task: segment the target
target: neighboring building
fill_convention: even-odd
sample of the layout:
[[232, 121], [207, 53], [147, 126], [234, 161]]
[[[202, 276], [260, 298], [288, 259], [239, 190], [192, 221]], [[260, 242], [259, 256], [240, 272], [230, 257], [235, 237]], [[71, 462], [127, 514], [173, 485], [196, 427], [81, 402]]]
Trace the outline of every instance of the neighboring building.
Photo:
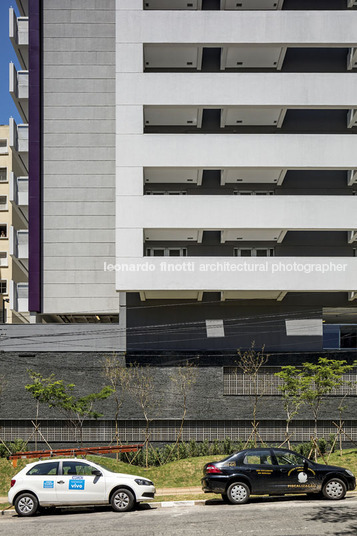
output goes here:
[[23, 171], [12, 151], [9, 129], [9, 125], [0, 125], [0, 270], [1, 315], [2, 323], [19, 324], [28, 323], [28, 307], [27, 303], [28, 283], [28, 178]]
[[[187, 437], [212, 439], [234, 434], [250, 435], [250, 401], [248, 388], [234, 370], [237, 348], [265, 347], [270, 356], [265, 378], [267, 398], [259, 417], [266, 439], [277, 440], [285, 428], [272, 373], [283, 364], [297, 364], [326, 355], [353, 361], [357, 347], [357, 74], [356, 2], [349, 0], [190, 0], [18, 0], [20, 18], [10, 9], [13, 40], [23, 69], [29, 69], [29, 304], [33, 326], [26, 334], [34, 364], [59, 368], [64, 351], [73, 377], [89, 364], [94, 385], [101, 365], [78, 323], [99, 324], [91, 331], [105, 338], [105, 322], [111, 350], [126, 351], [127, 362], [154, 363], [159, 387], [167, 403], [155, 422], [157, 440], [171, 439], [180, 414], [173, 391], [167, 387], [171, 368], [189, 359], [200, 363], [199, 378], [191, 397]], [[124, 438], [138, 439], [140, 413], [127, 405]], [[326, 407], [320, 425], [326, 434], [333, 430], [330, 419], [338, 417], [335, 395]], [[353, 391], [345, 416], [347, 426], [356, 438], [355, 395]], [[22, 349], [15, 330], [3, 346], [10, 360]], [[310, 420], [300, 420], [296, 439], [309, 438]], [[105, 421], [103, 435], [112, 433], [110, 421]], [[42, 323], [52, 323], [44, 340]]]

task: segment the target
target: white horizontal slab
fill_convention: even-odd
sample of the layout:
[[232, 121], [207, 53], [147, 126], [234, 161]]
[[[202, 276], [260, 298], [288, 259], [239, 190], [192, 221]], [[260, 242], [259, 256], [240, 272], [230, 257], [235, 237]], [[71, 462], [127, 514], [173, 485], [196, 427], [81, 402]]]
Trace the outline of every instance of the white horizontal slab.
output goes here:
[[357, 40], [356, 35], [357, 13], [353, 11], [310, 11], [243, 11], [116, 11], [116, 43], [193, 43], [220, 44], [229, 43], [256, 44], [260, 43], [273, 44], [311, 46], [355, 46]]
[[158, 258], [149, 257], [145, 258], [117, 258], [116, 264], [105, 264], [105, 269], [116, 273], [116, 289], [124, 291], [154, 291], [175, 290], [226, 291], [240, 290], [251, 291], [334, 292], [347, 292], [353, 289], [357, 289], [357, 258], [343, 257], [330, 257], [326, 258], [310, 257], [280, 257], [261, 259], [242, 259], [230, 257], [204, 257]]
[[215, 196], [208, 196], [125, 196], [124, 201], [118, 196], [116, 222], [118, 228], [189, 229], [279, 229], [302, 230], [347, 230], [356, 228], [357, 196]]
[[151, 134], [125, 135], [116, 135], [117, 149], [116, 158], [122, 167], [197, 167], [221, 169], [227, 167], [274, 167], [292, 169], [355, 169], [357, 165], [357, 136], [352, 135], [318, 134], [252, 134], [246, 135], [232, 134]]
[[338, 108], [357, 107], [357, 78], [349, 73], [247, 73], [201, 72], [199, 73], [117, 73], [117, 103], [125, 105], [175, 105], [219, 106], [229, 105], [252, 106], [282, 106], [290, 108], [319, 108], [323, 107]]

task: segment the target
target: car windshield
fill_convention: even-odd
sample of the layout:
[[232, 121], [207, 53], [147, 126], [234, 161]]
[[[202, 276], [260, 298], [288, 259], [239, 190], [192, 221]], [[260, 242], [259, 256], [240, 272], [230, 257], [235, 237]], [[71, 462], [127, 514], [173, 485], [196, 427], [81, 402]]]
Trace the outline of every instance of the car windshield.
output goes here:
[[111, 471], [113, 470], [107, 469], [109, 468], [103, 465], [104, 464], [99, 463], [96, 461], [97, 462], [93, 462], [96, 466], [100, 467], [106, 471], [112, 473], [116, 473], [116, 471]]

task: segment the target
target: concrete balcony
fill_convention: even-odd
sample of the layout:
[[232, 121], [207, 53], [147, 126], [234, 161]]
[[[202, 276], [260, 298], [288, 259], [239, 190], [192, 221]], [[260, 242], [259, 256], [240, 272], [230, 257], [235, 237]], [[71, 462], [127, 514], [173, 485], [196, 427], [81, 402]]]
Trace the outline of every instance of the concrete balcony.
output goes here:
[[221, 292], [222, 299], [272, 299], [281, 300], [289, 292], [345, 292], [352, 299], [357, 283], [357, 258], [345, 257], [276, 257], [254, 258], [224, 257], [132, 257], [122, 258], [117, 257], [116, 265], [105, 265], [105, 270], [116, 272], [116, 290], [140, 292], [148, 298], [195, 298], [200, 299], [201, 292]]
[[29, 76], [28, 71], [17, 71], [14, 64], [10, 62], [9, 67], [9, 91], [13, 99], [22, 119], [23, 119], [24, 123], [28, 123], [28, 101], [29, 91], [28, 84]]
[[17, 17], [13, 8], [9, 8], [9, 36], [21, 66], [24, 70], [28, 69], [28, 56], [29, 34], [29, 21], [28, 17]]
[[10, 228], [10, 239], [9, 250], [10, 254], [15, 261], [23, 271], [27, 274], [28, 270], [28, 249], [29, 235], [28, 230], [16, 230], [12, 225]]
[[[117, 216], [117, 228], [127, 233], [134, 229], [144, 229], [148, 240], [171, 240], [178, 231], [203, 230], [219, 230], [224, 232], [224, 240], [242, 240], [246, 234], [248, 240], [259, 240], [266, 236], [265, 240], [279, 240], [279, 231], [352, 231], [357, 229], [355, 216], [357, 204], [356, 196], [257, 196], [126, 196], [125, 203], [121, 203]], [[179, 234], [177, 240], [187, 240], [189, 235], [184, 238]], [[125, 242], [121, 244], [125, 257]], [[141, 242], [139, 248], [143, 247]]]
[[10, 176], [9, 200], [20, 209], [27, 222], [28, 220], [28, 177], [18, 177], [12, 172]]
[[[228, 10], [216, 11], [212, 10], [180, 11], [134, 10], [120, 10], [117, 16], [117, 42], [125, 44], [127, 54], [141, 47], [141, 62], [143, 62], [142, 43], [149, 44], [203, 44], [216, 46], [221, 44], [230, 45], [242, 44], [246, 46], [262, 44], [281, 47], [290, 46], [299, 47], [303, 46], [316, 47], [334, 46], [351, 48], [356, 46], [356, 34], [357, 12], [344, 10], [336, 11], [310, 10], [306, 11], [276, 10], [266, 10], [259, 13], [253, 10]], [[134, 70], [139, 73], [139, 68]]]
[[10, 309], [14, 310], [15, 312], [22, 313], [28, 312], [28, 282], [23, 282], [17, 283], [11, 280], [10, 285]]
[[16, 159], [18, 164], [24, 175], [27, 175], [28, 171], [28, 130], [28, 124], [23, 124], [17, 125], [14, 119], [10, 118], [9, 122], [10, 132], [10, 146]]

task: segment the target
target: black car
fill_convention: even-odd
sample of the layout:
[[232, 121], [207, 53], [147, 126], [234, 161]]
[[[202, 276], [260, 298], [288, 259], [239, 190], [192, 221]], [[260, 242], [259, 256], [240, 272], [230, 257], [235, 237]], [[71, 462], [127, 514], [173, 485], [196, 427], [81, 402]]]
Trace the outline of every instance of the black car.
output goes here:
[[297, 493], [318, 494], [328, 499], [340, 500], [344, 498], [346, 491], [355, 489], [356, 483], [355, 477], [350, 470], [339, 467], [319, 464], [307, 459], [301, 455], [288, 449], [272, 448], [255, 448], [240, 451], [221, 461], [206, 464], [203, 471], [202, 488], [205, 493], [216, 493], [221, 494], [224, 501], [234, 504], [242, 504], [248, 501], [250, 494], [259, 495], [280, 495]]

